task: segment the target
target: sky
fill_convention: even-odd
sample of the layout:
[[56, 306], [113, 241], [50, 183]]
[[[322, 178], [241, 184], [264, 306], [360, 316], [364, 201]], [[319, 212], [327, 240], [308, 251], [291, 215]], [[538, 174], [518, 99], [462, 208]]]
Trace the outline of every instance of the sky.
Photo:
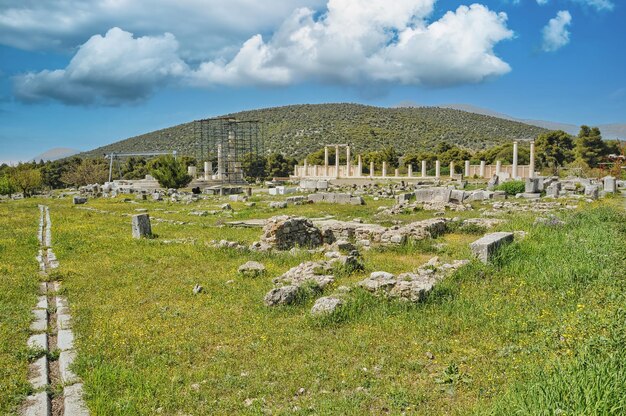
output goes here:
[[351, 102], [389, 107], [408, 101], [421, 105], [470, 104], [518, 117], [578, 124], [626, 123], [626, 5], [620, 0], [480, 0], [476, 3], [452, 0], [149, 0], [3, 0], [0, 4], [0, 163], [27, 160], [51, 148], [64, 147], [87, 150], [143, 133], [198, 119], [249, 109], [305, 103]]

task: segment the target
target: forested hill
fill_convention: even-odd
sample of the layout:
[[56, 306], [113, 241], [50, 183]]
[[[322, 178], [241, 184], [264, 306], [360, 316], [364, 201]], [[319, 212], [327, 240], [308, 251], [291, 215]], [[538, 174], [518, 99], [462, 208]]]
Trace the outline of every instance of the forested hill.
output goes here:
[[[335, 143], [350, 143], [357, 152], [378, 149], [382, 146], [392, 146], [401, 153], [411, 150], [432, 150], [441, 141], [474, 150], [483, 149], [515, 139], [523, 140], [535, 138], [546, 129], [513, 121], [451, 109], [432, 107], [398, 108], [384, 108], [353, 104], [318, 104], [314, 105], [297, 105], [240, 112], [228, 115], [241, 120], [254, 119], [265, 123], [265, 152], [279, 152], [292, 156], [300, 157], [319, 149], [321, 145]], [[194, 155], [196, 150], [193, 123], [187, 123], [123, 140], [82, 154], [80, 156], [98, 156], [111, 151], [125, 152], [140, 151], [167, 151], [176, 150], [180, 153]]]

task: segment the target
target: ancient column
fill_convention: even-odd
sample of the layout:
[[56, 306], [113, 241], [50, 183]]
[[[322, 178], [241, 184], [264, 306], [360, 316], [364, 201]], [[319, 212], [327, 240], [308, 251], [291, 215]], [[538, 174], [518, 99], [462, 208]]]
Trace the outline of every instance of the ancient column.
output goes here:
[[308, 177], [308, 162], [306, 158], [304, 160], [304, 164], [302, 177]]
[[386, 177], [387, 171], [386, 161], [383, 161], [382, 164], [382, 176], [383, 178]]
[[372, 160], [370, 163], [370, 177], [371, 179], [374, 175], [374, 163]]
[[408, 170], [408, 174], [406, 175], [410, 178], [412, 177], [413, 173], [412, 169], [412, 164], [409, 164], [407, 168]]
[[363, 176], [362, 175], [362, 159], [361, 155], [358, 155], [357, 175], [359, 177]]
[[328, 177], [329, 175], [329, 155], [328, 146], [325, 146], [324, 150], [325, 150], [324, 160], [325, 164], [325, 167], [324, 176]]
[[438, 159], [435, 164], [435, 176], [438, 180], [440, 177], [440, 162]]
[[222, 145], [218, 143], [217, 150], [217, 164], [218, 162], [217, 171], [217, 179], [219, 180], [223, 180], [224, 170], [222, 152]]
[[533, 139], [530, 143], [530, 152], [529, 173], [529, 177], [534, 178], [535, 176], [535, 143]]
[[454, 174], [455, 172], [455, 166], [454, 161], [451, 161], [449, 166], [450, 174], [451, 179]]
[[335, 150], [336, 155], [334, 156], [336, 157], [335, 164], [335, 178], [339, 178], [339, 170], [340, 164], [339, 159], [340, 161], [339, 151], [339, 147], [340, 146], [336, 145]]
[[500, 175], [501, 171], [501, 161], [498, 160], [496, 163], [496, 175]]
[[350, 177], [351, 175], [350, 168], [351, 170], [351, 163], [350, 159], [351, 157], [350, 150], [350, 146], [346, 146], [346, 177]]
[[426, 177], [427, 175], [427, 162], [426, 160], [422, 160], [421, 165], [421, 175], [422, 177]]
[[469, 177], [470, 175], [470, 162], [471, 161], [467, 160], [465, 162], [465, 177]]
[[486, 177], [485, 176], [485, 171], [486, 163], [483, 159], [480, 163], [480, 171], [479, 176], [482, 178]]
[[394, 172], [394, 175], [396, 178], [399, 177], [399, 169], [396, 168]]
[[518, 169], [518, 142], [514, 140], [513, 145], [513, 154], [512, 175], [512, 179], [516, 179], [518, 176], [517, 167]]
[[313, 168], [313, 173], [314, 177], [318, 178], [318, 165], [314, 165]]
[[196, 179], [197, 170], [195, 166], [188, 166], [188, 175], [192, 177], [194, 179]]
[[204, 162], [204, 179], [208, 181], [209, 180], [211, 180], [212, 170], [211, 162]]

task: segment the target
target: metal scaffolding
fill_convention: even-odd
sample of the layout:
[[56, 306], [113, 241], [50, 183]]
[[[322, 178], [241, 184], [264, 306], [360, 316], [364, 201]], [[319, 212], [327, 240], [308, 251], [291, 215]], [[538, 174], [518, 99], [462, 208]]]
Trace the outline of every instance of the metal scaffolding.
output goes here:
[[244, 159], [250, 155], [257, 157], [263, 155], [264, 137], [263, 124], [257, 120], [248, 120], [244, 121], [226, 117], [198, 120], [194, 122], [197, 150], [197, 158], [199, 162], [206, 162], [214, 169], [212, 173], [216, 179], [225, 183], [238, 184], [245, 183], [242, 166]]

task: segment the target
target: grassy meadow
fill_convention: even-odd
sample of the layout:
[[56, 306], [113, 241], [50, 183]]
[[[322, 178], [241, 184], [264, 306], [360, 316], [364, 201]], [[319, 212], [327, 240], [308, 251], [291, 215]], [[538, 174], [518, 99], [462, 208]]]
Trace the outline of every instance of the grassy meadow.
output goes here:
[[[51, 210], [53, 244], [61, 265], [56, 273], [71, 307], [78, 357], [74, 368], [85, 384], [85, 400], [93, 415], [317, 414], [516, 415], [624, 414], [626, 410], [626, 314], [623, 309], [626, 302], [626, 217], [622, 197], [589, 204], [580, 203], [577, 210], [556, 213], [566, 224], [561, 227], [535, 226], [533, 213], [503, 214], [507, 221], [493, 230], [525, 231], [527, 235], [504, 249], [494, 264], [486, 266], [474, 261], [440, 284], [423, 304], [388, 301], [354, 289], [353, 302], [335, 315], [322, 319], [308, 315], [315, 298], [305, 299], [297, 305], [270, 309], [263, 305], [263, 297], [273, 286], [271, 279], [303, 261], [323, 258], [305, 251], [266, 254], [210, 247], [209, 241], [225, 239], [246, 244], [259, 240], [261, 229], [224, 227], [224, 222], [285, 214], [375, 221], [389, 226], [393, 220], [408, 222], [432, 217], [433, 213], [422, 211], [390, 217], [376, 216], [377, 209], [393, 202], [369, 200], [361, 207], [315, 204], [277, 210], [267, 208], [267, 198], [253, 207], [230, 202], [235, 211], [200, 217], [189, 215], [190, 210], [216, 210], [225, 198], [189, 204], [142, 201], [125, 202], [122, 198], [90, 200], [86, 206], [107, 212], [80, 210], [68, 198], [44, 200]], [[37, 290], [37, 199], [0, 203], [0, 414], [10, 413], [29, 390], [26, 382], [28, 325]], [[365, 271], [339, 276], [333, 287], [352, 284], [379, 270], [399, 273], [413, 270], [437, 254], [442, 260], [470, 259], [469, 244], [483, 232], [458, 230], [438, 238], [396, 248], [362, 251]], [[142, 208], [149, 210], [156, 239], [132, 240], [129, 216]], [[268, 269], [266, 276], [253, 279], [239, 276], [236, 269], [248, 260], [260, 260]], [[479, 217], [480, 210], [447, 214], [451, 217]], [[195, 283], [204, 286], [203, 294], [192, 294]], [[186, 221], [186, 225], [154, 220]]]

